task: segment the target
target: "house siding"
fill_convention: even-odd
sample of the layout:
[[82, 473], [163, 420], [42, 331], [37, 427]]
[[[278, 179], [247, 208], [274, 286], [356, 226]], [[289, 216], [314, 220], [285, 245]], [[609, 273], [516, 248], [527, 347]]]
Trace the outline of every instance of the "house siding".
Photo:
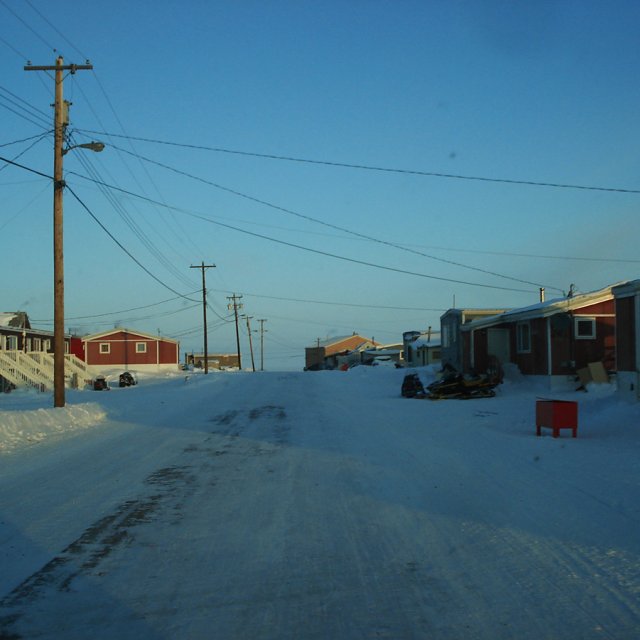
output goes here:
[[[84, 340], [86, 361], [87, 365], [98, 367], [114, 367], [151, 369], [160, 366], [169, 366], [178, 365], [179, 356], [178, 343], [161, 337], [155, 337], [121, 330], [108, 334], [101, 334], [94, 336], [90, 336]], [[100, 344], [109, 344], [109, 353], [100, 353]], [[136, 345], [141, 343], [146, 346], [146, 351], [142, 352], [137, 351]]]
[[[549, 376], [567, 379], [575, 375], [577, 370], [587, 366], [590, 362], [602, 362], [608, 371], [613, 372], [616, 368], [616, 324], [614, 299], [609, 299], [550, 314], [512, 313], [488, 323], [481, 323], [476, 327], [462, 328], [463, 336], [465, 371], [484, 372], [492, 366], [492, 355], [489, 351], [488, 330], [507, 330], [510, 353], [509, 362], [516, 364], [523, 374], [533, 376]], [[576, 320], [581, 319], [594, 320], [595, 337], [581, 337], [577, 335]], [[521, 323], [529, 327], [529, 348], [518, 350], [518, 327]]]
[[619, 347], [617, 353], [617, 367], [619, 371], [635, 371], [636, 367], [635, 355], [636, 353], [636, 333], [635, 300], [634, 296], [616, 299], [617, 331], [617, 339]]

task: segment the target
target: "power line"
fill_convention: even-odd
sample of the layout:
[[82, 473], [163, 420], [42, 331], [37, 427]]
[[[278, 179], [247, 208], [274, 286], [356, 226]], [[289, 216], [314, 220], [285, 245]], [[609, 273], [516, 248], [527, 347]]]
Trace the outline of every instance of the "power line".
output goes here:
[[[255, 237], [294, 248], [344, 261], [402, 274], [477, 287], [526, 293], [531, 293], [530, 290], [512, 288], [489, 284], [477, 283], [416, 272], [369, 262], [306, 247], [235, 227], [230, 225], [215, 221], [202, 215], [193, 213], [179, 208], [171, 207], [174, 211], [180, 211], [197, 219]], [[160, 280], [138, 261], [105, 227], [67, 184], [68, 189], [76, 199], [99, 225], [125, 253], [131, 257], [145, 272], [167, 289], [178, 295], [183, 296]], [[68, 172], [80, 177], [143, 200], [154, 202], [160, 206], [167, 206], [138, 194], [94, 180], [73, 172]], [[4, 161], [34, 173], [51, 179], [50, 176], [11, 161], [0, 156], [0, 160]]]
[[[531, 290], [512, 288], [495, 285], [491, 285], [429, 275], [410, 271], [346, 257], [288, 242], [246, 230], [216, 221], [199, 214], [178, 207], [170, 206], [171, 209], [215, 225], [283, 245], [341, 260], [403, 274], [472, 286], [525, 293], [531, 293]], [[152, 202], [161, 206], [168, 206], [141, 195], [110, 185], [105, 185], [112, 189], [140, 199]], [[86, 180], [95, 181], [90, 178], [74, 172], [67, 172]], [[547, 288], [562, 291], [553, 286]]]
[[[158, 262], [163, 267], [187, 287], [191, 287], [194, 285], [162, 252], [136, 221], [134, 217], [130, 215], [125, 206], [105, 187], [98, 187], [105, 198], [141, 243]], [[98, 173], [89, 161], [85, 156], [79, 155], [78, 157], [80, 162], [88, 173], [99, 179]]]
[[285, 213], [331, 228], [383, 245], [448, 264], [513, 281], [553, 290], [561, 291], [560, 288], [533, 282], [509, 276], [481, 268], [463, 264], [455, 261], [426, 254], [404, 246], [380, 239], [314, 218], [238, 191], [221, 185], [143, 156], [138, 155], [123, 149], [119, 149], [125, 153], [128, 153], [146, 161], [179, 174], [204, 183], [229, 193]]
[[321, 165], [361, 170], [451, 179], [543, 187], [637, 194], [640, 194], [640, 189], [632, 189], [605, 187], [564, 183], [486, 177], [482, 176], [474, 176], [417, 170], [349, 163], [336, 161], [329, 161], [272, 154], [267, 154], [200, 145], [187, 144], [140, 137], [125, 136], [88, 130], [84, 130], [85, 133], [96, 133], [151, 143], [238, 155], [291, 162]]
[[181, 294], [161, 280], [141, 263], [135, 256], [124, 247], [102, 223], [73, 190], [72, 188], [66, 185], [67, 188], [72, 195], [94, 220], [117, 245], [123, 251], [146, 273], [162, 286], [182, 298], [195, 302], [195, 301], [182, 294]]
[[29, 1], [31, 0], [25, 0], [31, 9], [45, 22], [78, 53], [79, 53], [82, 58], [86, 59], [89, 57], [85, 55], [53, 24]]
[[[97, 318], [113, 315], [122, 315], [122, 314], [149, 308], [177, 300], [182, 298], [185, 296], [176, 296], [176, 297], [158, 302], [140, 306], [117, 311], [98, 314], [87, 315], [83, 316], [67, 317], [67, 320], [81, 320]], [[51, 320], [44, 320], [34, 319], [34, 322], [42, 322], [44, 323], [51, 322]], [[199, 291], [194, 291], [184, 295], [193, 295]]]
[[[386, 309], [400, 311], [415, 311], [438, 312], [446, 311], [444, 308], [425, 308], [403, 307], [392, 305], [378, 305], [351, 303], [347, 303], [332, 301], [327, 301], [308, 299], [302, 299], [289, 297], [273, 296], [246, 292], [242, 292], [245, 296], [268, 299], [274, 300], [316, 304], [346, 307], [381, 309]], [[216, 289], [208, 289], [211, 291], [216, 291], [220, 293], [231, 293], [231, 291]]]
[[[26, 148], [16, 155], [13, 159], [14, 161], [26, 153], [42, 140], [47, 134], [42, 134], [35, 140]], [[0, 167], [0, 171], [4, 170], [10, 163], [6, 163], [4, 166]]]
[[10, 142], [0, 144], [0, 148], [33, 140], [37, 138], [40, 139], [46, 135], [54, 132], [51, 130], [44, 133], [37, 134], [33, 136]]
[[20, 22], [40, 40], [44, 43], [46, 47], [52, 51], [56, 51], [56, 49], [49, 43], [36, 31], [23, 19], [17, 14], [9, 7], [7, 5], [4, 0], [0, 0], [0, 4], [2, 4], [5, 8], [8, 11]]

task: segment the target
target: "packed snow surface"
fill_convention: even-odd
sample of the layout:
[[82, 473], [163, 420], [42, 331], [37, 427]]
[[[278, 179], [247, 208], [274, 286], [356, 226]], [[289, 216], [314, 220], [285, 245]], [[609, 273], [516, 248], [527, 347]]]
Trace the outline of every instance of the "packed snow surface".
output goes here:
[[[428, 401], [400, 398], [403, 369], [360, 367], [344, 372], [256, 373], [238, 372], [142, 379], [135, 388], [68, 392], [66, 408], [52, 409], [50, 395], [16, 392], [0, 396], [0, 638], [263, 639], [367, 638], [420, 639], [634, 639], [640, 636], [640, 404], [619, 400], [609, 384], [557, 395], [519, 380], [506, 380], [493, 399]], [[576, 401], [579, 408], [578, 438], [535, 433], [535, 403], [541, 397]], [[432, 373], [419, 370], [426, 383]]]

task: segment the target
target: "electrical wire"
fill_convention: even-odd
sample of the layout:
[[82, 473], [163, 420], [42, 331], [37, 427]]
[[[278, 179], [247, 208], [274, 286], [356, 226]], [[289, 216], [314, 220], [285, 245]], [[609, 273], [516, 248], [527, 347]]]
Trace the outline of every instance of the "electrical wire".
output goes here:
[[[328, 301], [317, 300], [265, 295], [247, 292], [242, 292], [242, 295], [252, 297], [283, 301], [317, 304], [345, 307], [381, 309], [386, 309], [400, 311], [413, 311], [442, 312], [447, 309], [441, 308], [426, 308], [404, 307], [389, 305], [377, 305]], [[210, 291], [216, 291], [220, 293], [233, 293], [232, 291], [216, 289], [210, 289]]]
[[[509, 280], [560, 292], [560, 288], [509, 276], [477, 267], [463, 264], [458, 262], [426, 254], [389, 241], [383, 240], [314, 218], [238, 191], [221, 185], [143, 156], [136, 156], [145, 161], [206, 184], [248, 200], [297, 217], [377, 243], [444, 263]], [[125, 153], [132, 153], [123, 149], [119, 149]]]
[[89, 208], [79, 197], [69, 185], [65, 185], [67, 189], [78, 202], [93, 219], [116, 244], [119, 248], [131, 258], [141, 269], [162, 286], [180, 297], [195, 302], [195, 301], [180, 293], [161, 280], [141, 263], [133, 254], [124, 247], [102, 223]]
[[[103, 195], [125, 223], [156, 260], [175, 277], [187, 287], [193, 287], [194, 283], [168, 259], [145, 232], [117, 198], [105, 187], [99, 185], [99, 188]], [[100, 176], [87, 157], [80, 154], [77, 158], [87, 172], [100, 182]]]
[[29, 1], [31, 0], [25, 0], [31, 9], [50, 27], [76, 51], [83, 59], [88, 59], [88, 56], [85, 55], [52, 23]]
[[[182, 298], [184, 296], [178, 296], [150, 304], [117, 311], [98, 314], [87, 315], [83, 316], [66, 317], [67, 320], [81, 320], [97, 318], [116, 315], [122, 315], [122, 314], [149, 308], [177, 300]], [[44, 320], [34, 319], [34, 322], [41, 322], [45, 323], [49, 322], [53, 322], [53, 320]], [[194, 291], [184, 295], [192, 295], [198, 292]]]
[[[42, 140], [48, 134], [46, 133], [40, 135], [38, 139], [34, 140], [27, 148], [23, 150], [19, 153], [13, 158], [14, 161], [26, 153]], [[1, 171], [8, 167], [10, 163], [6, 163], [0, 168], [0, 172]]]
[[[377, 264], [306, 247], [246, 230], [216, 221], [201, 214], [197, 214], [187, 210], [172, 206], [171, 209], [215, 225], [286, 246], [329, 257], [353, 263], [403, 274], [472, 286], [525, 293], [531, 293], [531, 290], [492, 285], [430, 275]], [[150, 201], [147, 197], [110, 185], [105, 186], [143, 200]], [[92, 179], [74, 172], [69, 172], [88, 181]], [[161, 206], [160, 202], [152, 201]], [[548, 288], [561, 291], [553, 287]]]
[[37, 138], [39, 139], [48, 134], [53, 133], [53, 129], [44, 134], [40, 133], [26, 138], [14, 141], [1, 144], [0, 143], [0, 148], [29, 141]]
[[5, 8], [8, 11], [20, 22], [30, 31], [42, 42], [43, 42], [48, 49], [53, 51], [57, 50], [49, 43], [23, 19], [9, 7], [7, 5], [4, 0], [0, 0], [0, 4], [2, 4]]
[[242, 151], [210, 146], [186, 144], [141, 137], [133, 137], [88, 130], [84, 130], [85, 133], [98, 133], [115, 137], [128, 138], [139, 141], [172, 146], [230, 154], [276, 160], [370, 171], [452, 179], [542, 187], [636, 194], [640, 194], [640, 189], [631, 189], [595, 186], [553, 182], [474, 176], [388, 167], [384, 167], [334, 161], [329, 161], [270, 154]]

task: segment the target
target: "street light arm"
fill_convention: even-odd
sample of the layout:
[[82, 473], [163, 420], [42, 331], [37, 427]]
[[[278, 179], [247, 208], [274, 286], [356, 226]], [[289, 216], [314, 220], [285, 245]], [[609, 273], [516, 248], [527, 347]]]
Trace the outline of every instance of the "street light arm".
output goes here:
[[73, 145], [62, 150], [62, 155], [64, 155], [69, 151], [76, 148], [82, 148], [91, 150], [95, 152], [101, 152], [105, 148], [105, 144], [101, 142], [93, 141], [92, 142]]

